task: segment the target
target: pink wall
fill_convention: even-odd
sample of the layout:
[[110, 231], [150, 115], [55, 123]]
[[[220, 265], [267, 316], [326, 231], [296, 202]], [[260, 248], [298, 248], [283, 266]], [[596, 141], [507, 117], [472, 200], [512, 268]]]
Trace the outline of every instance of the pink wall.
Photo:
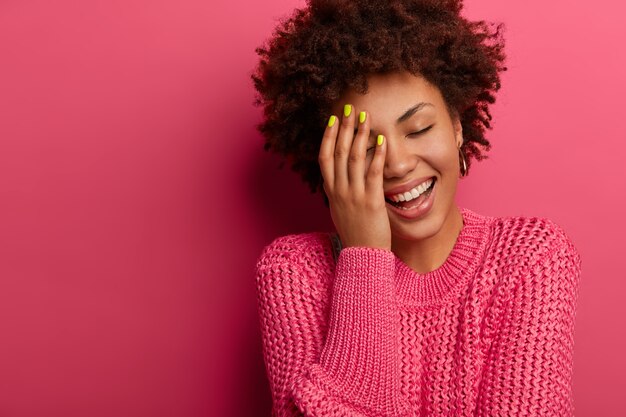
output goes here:
[[[262, 152], [262, 140], [254, 129], [261, 112], [252, 106], [253, 95], [249, 75], [256, 61], [254, 50], [269, 34], [277, 19], [302, 1], [274, 0], [260, 2], [144, 0], [98, 2], [1, 1], [0, 5], [0, 416], [242, 416], [267, 414], [269, 408], [257, 323], [253, 265], [263, 245], [279, 234], [331, 228], [324, 207], [289, 170], [277, 171], [278, 160]], [[577, 323], [574, 384], [578, 416], [617, 416], [622, 409], [622, 376], [626, 371], [624, 323], [626, 275], [614, 262], [623, 256], [626, 202], [626, 145], [621, 112], [626, 83], [622, 2], [524, 1], [471, 0], [467, 4], [467, 16], [506, 22], [510, 68], [496, 108], [492, 158], [475, 166], [471, 176], [462, 182], [458, 202], [485, 215], [545, 215], [565, 227], [582, 252], [584, 269]]]

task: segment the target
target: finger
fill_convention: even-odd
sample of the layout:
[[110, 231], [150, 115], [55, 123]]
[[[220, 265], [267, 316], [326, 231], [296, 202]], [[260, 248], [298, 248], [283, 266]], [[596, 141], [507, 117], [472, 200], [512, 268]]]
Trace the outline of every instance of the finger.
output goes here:
[[348, 173], [350, 185], [356, 187], [360, 190], [364, 190], [365, 174], [365, 165], [367, 142], [369, 138], [369, 118], [367, 112], [363, 111], [358, 114], [358, 118], [354, 117], [358, 120], [358, 130], [353, 142], [348, 160]]
[[367, 173], [365, 188], [368, 194], [379, 191], [382, 193], [383, 189], [383, 175], [387, 143], [387, 139], [382, 135], [378, 135], [375, 148], [375, 153], [373, 157]]
[[331, 115], [328, 121], [322, 140], [318, 157], [321, 173], [324, 180], [324, 185], [326, 192], [330, 192], [327, 188], [330, 184], [331, 188], [334, 183], [334, 152], [336, 139], [338, 128], [338, 119], [336, 115]]
[[347, 161], [351, 148], [354, 135], [354, 112], [350, 104], [346, 104], [344, 107], [344, 111], [335, 146], [334, 155], [334, 169], [335, 187], [345, 189], [349, 184], [348, 178]]

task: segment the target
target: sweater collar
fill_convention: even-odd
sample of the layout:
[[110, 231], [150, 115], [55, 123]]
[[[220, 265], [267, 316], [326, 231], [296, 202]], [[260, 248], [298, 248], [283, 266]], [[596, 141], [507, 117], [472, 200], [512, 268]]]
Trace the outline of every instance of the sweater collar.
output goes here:
[[395, 256], [395, 277], [399, 303], [408, 307], [414, 307], [440, 304], [457, 294], [470, 278], [474, 276], [478, 267], [483, 260], [484, 251], [490, 234], [490, 228], [493, 218], [480, 215], [466, 208], [460, 207], [463, 220], [463, 226], [452, 250], [445, 262], [439, 268], [424, 274], [420, 274], [414, 271], [399, 258]]

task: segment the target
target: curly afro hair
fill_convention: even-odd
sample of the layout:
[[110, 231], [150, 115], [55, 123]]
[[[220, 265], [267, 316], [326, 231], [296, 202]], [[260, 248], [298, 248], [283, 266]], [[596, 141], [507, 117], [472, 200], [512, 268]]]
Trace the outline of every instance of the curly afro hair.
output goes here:
[[369, 75], [403, 70], [421, 76], [440, 90], [450, 114], [460, 118], [463, 130], [464, 143], [462, 149], [469, 169], [472, 159], [483, 160], [491, 146], [484, 135], [486, 129], [491, 129], [489, 105], [495, 102], [494, 94], [500, 87], [500, 71], [506, 71], [502, 22], [496, 25], [483, 21], [471, 22], [460, 16], [463, 0], [307, 0], [307, 7], [295, 10], [292, 16], [280, 23], [267, 43], [256, 49], [260, 61], [252, 77], [257, 92], [256, 105], [264, 107], [264, 118], [258, 128], [265, 138], [264, 150], [271, 150], [281, 155], [310, 187], [312, 192], [320, 191], [325, 197], [318, 160], [319, 149], [330, 109], [348, 88], [367, 93], [367, 79]]

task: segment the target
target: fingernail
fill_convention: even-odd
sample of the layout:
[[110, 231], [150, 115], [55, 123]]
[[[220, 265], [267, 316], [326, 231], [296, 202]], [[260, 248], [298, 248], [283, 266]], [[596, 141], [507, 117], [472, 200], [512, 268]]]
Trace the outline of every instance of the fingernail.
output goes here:
[[377, 145], [380, 146], [383, 144], [384, 140], [384, 136], [382, 135], [378, 135], [377, 140]]
[[365, 122], [366, 118], [366, 112], [362, 111], [361, 113], [360, 111], [359, 117], [359, 121], [361, 124]]
[[352, 111], [352, 106], [350, 104], [346, 104], [344, 107], [344, 113], [345, 117], [349, 117]]
[[333, 127], [336, 122], [337, 118], [336, 116], [332, 115], [331, 115], [329, 120], [328, 123], [328, 127]]

